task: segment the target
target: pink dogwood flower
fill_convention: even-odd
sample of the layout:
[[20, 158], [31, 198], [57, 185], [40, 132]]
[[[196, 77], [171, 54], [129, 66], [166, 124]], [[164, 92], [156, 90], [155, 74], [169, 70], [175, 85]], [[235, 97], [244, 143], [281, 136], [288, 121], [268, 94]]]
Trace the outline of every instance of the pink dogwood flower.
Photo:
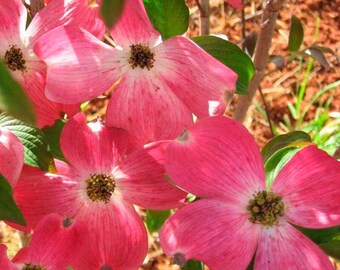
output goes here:
[[126, 0], [124, 10], [118, 22], [111, 30], [111, 34], [117, 46], [114, 48], [102, 42], [86, 31], [82, 29], [71, 27], [60, 27], [41, 38], [37, 43], [34, 49], [38, 56], [46, 62], [48, 67], [46, 94], [52, 101], [68, 103], [81, 102], [96, 97], [115, 85], [108, 107], [106, 118], [108, 125], [125, 129], [129, 132], [136, 145], [140, 145], [161, 139], [176, 138], [184, 128], [192, 123], [192, 113], [201, 118], [206, 116], [223, 114], [227, 101], [234, 92], [237, 76], [234, 72], [205, 52], [190, 40], [182, 36], [174, 37], [162, 42], [160, 35], [153, 27], [147, 16], [142, 0]]
[[271, 186], [266, 184], [263, 162], [259, 151], [251, 135], [239, 122], [221, 116], [202, 120], [190, 128], [178, 139], [169, 143], [165, 153], [165, 167], [170, 177], [174, 182], [187, 191], [198, 196], [198, 200], [181, 209], [168, 219], [161, 230], [160, 236], [161, 244], [166, 254], [174, 256], [178, 263], [194, 258], [203, 261], [211, 270], [246, 269], [255, 254], [254, 269], [275, 269], [279, 270], [290, 269], [333, 269], [332, 263], [319, 247], [291, 224], [309, 228], [325, 228], [340, 225], [340, 163], [313, 145], [303, 148], [279, 172]]
[[23, 166], [24, 152], [23, 146], [20, 140], [11, 132], [4, 128], [0, 128], [0, 173], [9, 183], [13, 187], [15, 186], [18, 180]]
[[5, 270], [56, 270], [67, 269], [67, 267], [72, 266], [84, 257], [88, 248], [85, 235], [89, 233], [85, 224], [78, 221], [70, 221], [56, 214], [50, 214], [41, 220], [32, 236], [29, 247], [22, 248], [11, 261], [6, 256], [7, 246], [0, 244], [0, 269]]
[[227, 3], [233, 7], [237, 9], [242, 9], [244, 7], [243, 2], [242, 0], [226, 0]]
[[84, 28], [94, 32], [98, 37], [102, 37], [105, 30], [104, 26], [99, 17], [98, 11], [88, 5], [85, 0], [54, 0], [38, 13], [34, 17], [26, 30], [27, 16], [27, 11], [21, 0], [11, 0], [9, 1], [2, 1], [0, 8], [0, 60], [7, 66], [11, 73], [19, 82], [23, 87], [33, 104], [38, 121], [37, 125], [40, 127], [53, 124], [55, 120], [60, 118], [62, 113], [66, 113], [71, 116], [75, 114], [79, 109], [79, 104], [75, 105], [68, 105], [60, 104], [47, 100], [45, 96], [46, 65], [37, 57], [33, 50], [33, 47], [39, 37], [50, 30], [58, 26], [71, 23], [74, 23]]
[[91, 252], [84, 258], [79, 268], [83, 270], [98, 270], [105, 266], [114, 269], [135, 270], [142, 262], [147, 252], [147, 233], [142, 220], [134, 209], [132, 203], [145, 208], [158, 209], [169, 209], [180, 206], [187, 194], [167, 182], [164, 177], [165, 172], [162, 159], [158, 159], [158, 151], [156, 145], [150, 145], [139, 149], [128, 155], [125, 155], [128, 145], [128, 140], [125, 131], [118, 129], [106, 127], [99, 121], [87, 124], [84, 114], [78, 114], [69, 120], [63, 129], [60, 142], [63, 153], [70, 164], [56, 160], [57, 174], [46, 173], [36, 168], [25, 166], [14, 192], [14, 196], [17, 203], [22, 212], [29, 227], [34, 228], [40, 219], [48, 213], [56, 213], [86, 222], [90, 232], [88, 236], [90, 240]]

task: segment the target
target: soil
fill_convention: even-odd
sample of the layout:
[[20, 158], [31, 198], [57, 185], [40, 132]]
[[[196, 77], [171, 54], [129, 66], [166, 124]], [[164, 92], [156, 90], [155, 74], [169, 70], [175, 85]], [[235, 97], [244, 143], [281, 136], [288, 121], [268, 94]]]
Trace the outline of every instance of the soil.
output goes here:
[[[270, 55], [282, 56], [275, 58], [283, 62], [283, 66], [278, 66], [273, 63], [268, 63], [265, 76], [261, 84], [261, 88], [268, 107], [269, 116], [272, 122], [280, 131], [285, 131], [282, 124], [285, 117], [290, 118], [294, 125], [294, 120], [288, 108], [288, 104], [296, 101], [296, 88], [303, 80], [308, 61], [302, 61], [299, 72], [299, 61], [290, 59], [290, 54], [288, 50], [288, 41], [291, 15], [295, 15], [302, 21], [304, 32], [303, 48], [307, 48], [316, 42], [318, 45], [327, 47], [335, 53], [326, 53], [325, 56], [329, 64], [328, 70], [319, 63], [315, 61], [307, 87], [302, 107], [306, 105], [316, 93], [328, 85], [340, 79], [339, 72], [340, 65], [337, 56], [339, 54], [340, 20], [339, 14], [340, 4], [333, 0], [308, 0], [302, 1], [286, 1], [279, 14], [270, 52]], [[230, 41], [240, 45], [243, 39], [242, 35], [241, 10], [235, 10], [222, 0], [210, 0], [211, 8], [211, 33], [226, 35]], [[245, 123], [261, 149], [273, 136], [266, 118], [256, 107], [264, 108], [264, 103], [258, 92], [254, 99], [254, 103], [251, 107]], [[143, 265], [139, 270], [180, 270], [178, 266], [172, 265], [171, 259], [165, 256], [160, 247], [157, 232], [149, 236], [149, 252]], [[260, 28], [262, 8], [260, 0], [245, 0], [246, 34], [258, 33]], [[314, 119], [317, 107], [322, 105], [327, 99], [332, 98], [328, 112], [340, 112], [340, 88], [338, 87], [324, 95], [310, 108], [304, 120], [308, 122]], [[5, 243], [8, 247], [9, 256], [13, 257], [20, 246], [20, 238], [17, 232], [0, 223], [0, 243]], [[92, 101], [87, 105], [86, 110], [89, 121], [104, 114], [110, 95], [109, 91], [102, 96]], [[199, 29], [199, 10], [194, 0], [187, 0], [191, 15], [188, 36], [190, 37], [198, 35]], [[237, 104], [237, 94], [226, 113], [231, 114]], [[317, 40], [315, 40], [314, 34], [318, 16], [320, 20], [320, 26]]]

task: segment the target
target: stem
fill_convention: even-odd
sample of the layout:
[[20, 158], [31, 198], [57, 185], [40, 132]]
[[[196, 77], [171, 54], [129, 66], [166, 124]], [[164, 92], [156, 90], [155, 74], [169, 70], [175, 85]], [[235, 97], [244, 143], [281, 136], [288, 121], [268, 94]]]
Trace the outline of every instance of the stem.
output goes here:
[[242, 31], [242, 38], [243, 42], [242, 43], [242, 50], [245, 51], [245, 47], [246, 35], [246, 26], [245, 15], [245, 11], [243, 7], [241, 11], [241, 15]]
[[268, 60], [269, 56], [269, 50], [278, 14], [283, 4], [284, 0], [265, 0], [266, 4], [262, 16], [262, 20], [260, 33], [258, 39], [255, 50], [254, 57], [254, 63], [255, 71], [254, 76], [251, 81], [248, 88], [249, 94], [248, 96], [240, 96], [239, 102], [236, 108], [235, 112], [233, 116], [236, 120], [243, 122], [253, 98], [262, 80]]
[[340, 145], [339, 145], [333, 156], [334, 157], [337, 159], [340, 159]]
[[264, 104], [266, 115], [268, 121], [272, 136], [275, 137], [274, 131], [273, 128], [271, 121], [271, 120], [268, 107], [266, 101], [262, 90], [260, 86], [259, 89], [259, 90], [262, 100], [263, 104]]
[[210, 11], [209, 0], [195, 0], [198, 7], [200, 11], [200, 35], [209, 35], [210, 31]]
[[44, 0], [30, 0], [30, 11], [32, 18], [42, 9], [45, 7]]

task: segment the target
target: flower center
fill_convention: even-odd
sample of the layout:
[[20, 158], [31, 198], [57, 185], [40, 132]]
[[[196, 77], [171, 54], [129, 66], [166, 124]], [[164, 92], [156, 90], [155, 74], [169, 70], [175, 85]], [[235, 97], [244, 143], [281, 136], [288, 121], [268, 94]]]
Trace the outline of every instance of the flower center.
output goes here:
[[144, 69], [145, 67], [149, 70], [152, 68], [155, 61], [154, 57], [154, 53], [152, 53], [149, 47], [145, 45], [139, 44], [135, 44], [130, 46], [131, 50], [130, 53], [130, 57], [128, 61], [131, 65], [133, 69], [139, 66], [140, 68]]
[[96, 201], [103, 201], [105, 204], [109, 202], [112, 195], [114, 191], [116, 186], [114, 178], [110, 175], [108, 174], [91, 174], [89, 179], [85, 181], [87, 185], [87, 194], [90, 199], [95, 202]]
[[271, 226], [278, 223], [278, 219], [284, 215], [284, 204], [281, 197], [271, 192], [261, 191], [254, 195], [254, 197], [250, 200], [246, 208], [249, 214], [249, 220], [253, 223], [260, 223], [266, 226]]
[[10, 47], [6, 52], [4, 58], [4, 64], [6, 64], [10, 70], [14, 71], [18, 70], [23, 72], [24, 71], [27, 69], [25, 65], [26, 64], [26, 60], [24, 59], [23, 54], [20, 48], [17, 47], [17, 45], [10, 45]]
[[39, 265], [34, 265], [30, 263], [29, 264], [25, 264], [23, 268], [21, 269], [24, 270], [46, 270], [48, 269], [44, 267]]

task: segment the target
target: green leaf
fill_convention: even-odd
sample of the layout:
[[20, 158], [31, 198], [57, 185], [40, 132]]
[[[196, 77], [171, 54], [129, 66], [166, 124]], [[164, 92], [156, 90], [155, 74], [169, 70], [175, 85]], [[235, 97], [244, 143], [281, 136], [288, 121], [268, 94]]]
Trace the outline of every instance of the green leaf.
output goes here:
[[288, 161], [303, 147], [312, 144], [310, 136], [306, 133], [301, 131], [295, 131], [282, 135], [280, 135], [274, 138], [263, 148], [262, 152], [262, 156], [265, 163], [265, 167], [266, 179], [267, 185], [270, 186], [277, 175]]
[[0, 220], [6, 220], [21, 225], [26, 226], [26, 224], [23, 216], [20, 210], [14, 201], [12, 188], [6, 179], [1, 175], [0, 176]]
[[159, 31], [164, 41], [165, 40], [174, 36], [182, 35], [187, 31], [189, 23], [189, 10], [185, 3], [185, 0], [144, 0], [144, 5], [148, 15], [153, 25], [157, 31]]
[[0, 114], [0, 127], [4, 127], [16, 135], [20, 140], [23, 144], [24, 148], [24, 163], [31, 166], [40, 168], [45, 171], [55, 172], [55, 168], [52, 154], [51, 153], [48, 148], [48, 145], [44, 136], [41, 130], [30, 125], [20, 120], [14, 118], [5, 114]]
[[298, 229], [309, 238], [314, 242], [319, 245], [328, 242], [336, 237], [340, 236], [340, 226], [333, 227], [329, 228], [321, 229], [315, 229], [303, 228], [295, 225], [296, 228]]
[[27, 97], [25, 93], [21, 88], [19, 84], [13, 78], [8, 70], [0, 60], [0, 110], [5, 111], [9, 114], [21, 120], [34, 125], [35, 123], [35, 117], [33, 107], [31, 103]]
[[208, 53], [227, 66], [234, 71], [238, 75], [238, 79], [236, 85], [236, 94], [248, 94], [248, 85], [254, 74], [254, 66], [252, 60], [236, 45], [230, 42], [218, 37], [212, 36], [200, 36], [192, 38], [193, 41]]
[[185, 263], [185, 264], [182, 268], [182, 270], [204, 270], [204, 267], [202, 263], [198, 261], [194, 260], [190, 260]]
[[262, 152], [262, 156], [265, 163], [266, 163], [269, 158], [276, 152], [281, 149], [291, 146], [300, 147], [305, 146], [310, 144], [312, 140], [308, 134], [302, 131], [295, 131], [285, 134], [277, 136], [268, 142], [268, 144], [263, 148]]
[[301, 21], [294, 15], [292, 15], [291, 20], [291, 27], [289, 35], [289, 42], [288, 47], [289, 51], [294, 52], [298, 51], [303, 41], [304, 33]]
[[50, 147], [50, 149], [54, 158], [64, 161], [66, 161], [66, 160], [61, 150], [60, 143], [60, 138], [62, 130], [65, 124], [66, 123], [62, 120], [57, 120], [54, 124], [53, 126], [43, 128], [42, 130], [48, 143]]
[[119, 19], [124, 7], [124, 0], [103, 0], [101, 6], [101, 15], [107, 27], [107, 28], [111, 29], [114, 25]]
[[334, 258], [338, 260], [340, 260], [340, 240], [333, 240], [327, 243], [324, 243], [319, 245], [321, 249], [322, 249], [326, 252], [325, 253]]
[[171, 212], [170, 210], [162, 211], [151, 210], [147, 210], [146, 223], [148, 229], [150, 233], [154, 232], [159, 230], [164, 223], [166, 219], [170, 216]]

